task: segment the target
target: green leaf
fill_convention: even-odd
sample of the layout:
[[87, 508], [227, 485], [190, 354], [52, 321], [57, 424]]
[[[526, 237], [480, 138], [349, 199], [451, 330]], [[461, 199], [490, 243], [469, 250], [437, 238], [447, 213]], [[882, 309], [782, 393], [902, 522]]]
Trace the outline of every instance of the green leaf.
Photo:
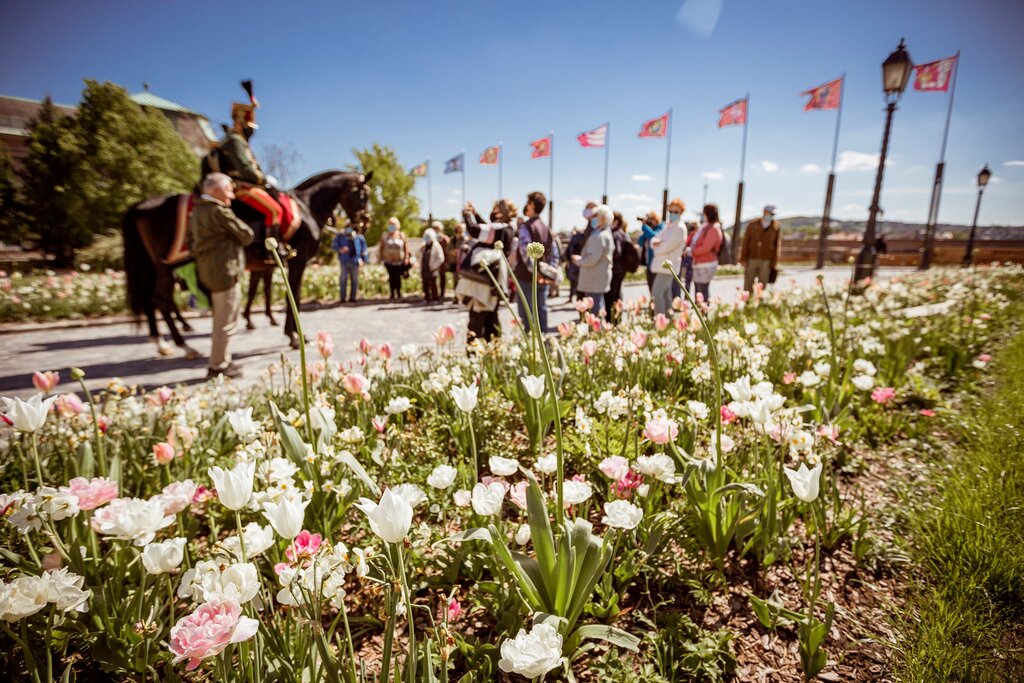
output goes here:
[[541, 569], [545, 576], [554, 578], [555, 562], [554, 538], [543, 495], [539, 485], [531, 472], [523, 470], [528, 480], [527, 497], [527, 505], [528, 519], [531, 531], [531, 538]]
[[348, 467], [367, 487], [372, 492], [375, 497], [381, 496], [381, 491], [377, 483], [373, 480], [362, 466], [350, 452], [344, 451], [336, 455], [337, 459]]

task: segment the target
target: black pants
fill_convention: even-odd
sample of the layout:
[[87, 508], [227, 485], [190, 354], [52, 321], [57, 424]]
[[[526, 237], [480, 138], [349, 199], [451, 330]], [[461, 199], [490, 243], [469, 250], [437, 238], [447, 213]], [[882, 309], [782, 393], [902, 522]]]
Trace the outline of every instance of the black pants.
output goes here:
[[710, 283], [696, 283], [695, 281], [694, 286], [696, 293], [702, 294], [704, 302], [708, 302], [710, 297], [709, 292]]
[[402, 276], [404, 269], [404, 265], [384, 264], [388, 273], [389, 287], [389, 298], [401, 298]]
[[613, 274], [610, 285], [609, 291], [604, 294], [604, 306], [608, 320], [614, 324], [617, 324], [620, 317], [613, 304], [622, 300], [621, 291], [624, 275], [617, 275]]
[[653, 283], [655, 274], [650, 267], [647, 267], [646, 272], [646, 278], [649, 290], [649, 292], [653, 292]]
[[469, 311], [467, 343], [471, 343], [474, 339], [481, 339], [485, 341], [489, 341], [494, 338], [501, 336], [501, 330], [498, 309], [497, 306], [494, 310], [488, 311]]
[[425, 300], [429, 302], [437, 301], [439, 299], [437, 278], [429, 269], [421, 269], [421, 275], [422, 283]]

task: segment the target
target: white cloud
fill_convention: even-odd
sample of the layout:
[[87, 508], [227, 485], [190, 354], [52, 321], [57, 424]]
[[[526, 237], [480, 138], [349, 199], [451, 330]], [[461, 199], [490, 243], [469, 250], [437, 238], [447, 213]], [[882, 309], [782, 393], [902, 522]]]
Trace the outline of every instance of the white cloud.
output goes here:
[[615, 203], [640, 202], [650, 202], [654, 199], [650, 196], [645, 194], [627, 193], [622, 193], [611, 197], [611, 201]]
[[457, 188], [452, 190], [452, 194], [455, 195], [461, 195], [462, 193], [460, 188]]
[[706, 180], [719, 180], [723, 179], [724, 175], [721, 171], [704, 171], [702, 174]]
[[648, 182], [653, 180], [653, 176], [646, 174], [635, 174], [631, 176], [631, 180], [638, 182]]
[[867, 212], [867, 207], [859, 204], [851, 203], [843, 206], [839, 211], [846, 212]]
[[822, 172], [822, 168], [816, 164], [812, 163], [808, 163], [803, 165], [800, 169], [802, 173], [807, 173], [814, 174]]
[[566, 201], [567, 204], [571, 206], [583, 206], [585, 201], [578, 197], [574, 197]]
[[763, 160], [760, 165], [765, 172], [772, 173], [776, 172], [779, 168], [778, 164], [772, 161], [768, 160]]
[[444, 204], [449, 205], [459, 205], [462, 203], [458, 200], [453, 198], [449, 198], [444, 201]]
[[[853, 151], [844, 151], [840, 153], [838, 162], [836, 168], [837, 172], [854, 171], [870, 171], [878, 168], [879, 154], [866, 153]], [[892, 160], [887, 160], [887, 166], [892, 164]]]
[[1011, 167], [1024, 167], [1024, 160], [1011, 160], [1004, 162], [1004, 166]]

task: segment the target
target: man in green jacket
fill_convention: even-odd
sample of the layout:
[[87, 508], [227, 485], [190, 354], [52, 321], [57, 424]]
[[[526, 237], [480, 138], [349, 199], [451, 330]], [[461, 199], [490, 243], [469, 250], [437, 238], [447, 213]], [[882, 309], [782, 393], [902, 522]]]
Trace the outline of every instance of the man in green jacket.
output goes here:
[[231, 204], [234, 194], [231, 178], [223, 173], [211, 173], [203, 179], [201, 197], [195, 204], [189, 220], [189, 232], [191, 249], [200, 282], [211, 292], [213, 323], [208, 379], [221, 375], [236, 378], [242, 375], [241, 369], [232, 362], [227, 342], [236, 331], [240, 308], [240, 292], [239, 277], [246, 267], [243, 247], [255, 240], [253, 230], [233, 213]]

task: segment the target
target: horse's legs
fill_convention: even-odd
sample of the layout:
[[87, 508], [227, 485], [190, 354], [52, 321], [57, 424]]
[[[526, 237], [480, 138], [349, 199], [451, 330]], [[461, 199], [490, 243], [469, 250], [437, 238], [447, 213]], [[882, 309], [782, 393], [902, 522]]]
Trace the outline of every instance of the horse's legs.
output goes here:
[[265, 313], [271, 326], [276, 326], [279, 324], [274, 317], [272, 310], [272, 302], [273, 270], [268, 270], [263, 273], [263, 278], [265, 305]]
[[180, 325], [183, 332], [189, 333], [194, 331], [191, 325], [184, 318], [175, 300], [172, 298], [171, 302], [172, 312], [173, 315]]
[[175, 345], [185, 350], [186, 358], [191, 360], [200, 357], [199, 353], [187, 345], [176, 324], [172, 315], [174, 284], [174, 280], [169, 270], [165, 269], [158, 269], [155, 291], [155, 303], [169, 329]]
[[147, 322], [149, 340], [157, 345], [157, 350], [160, 355], [169, 355], [172, 353], [170, 348], [164, 342], [160, 336], [157, 324], [156, 315], [156, 310], [153, 301], [148, 301], [145, 305], [145, 314]]
[[249, 276], [249, 280], [247, 290], [247, 301], [243, 313], [243, 317], [246, 322], [246, 330], [254, 330], [255, 326], [252, 322], [250, 317], [252, 304], [253, 304], [258, 288], [258, 279], [262, 276], [256, 271], [250, 271]]

